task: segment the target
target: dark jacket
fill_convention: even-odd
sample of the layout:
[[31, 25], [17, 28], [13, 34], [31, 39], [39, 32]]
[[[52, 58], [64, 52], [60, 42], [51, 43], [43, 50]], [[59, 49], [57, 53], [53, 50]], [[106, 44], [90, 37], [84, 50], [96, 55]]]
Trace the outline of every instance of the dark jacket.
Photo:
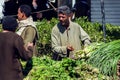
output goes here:
[[22, 46], [24, 45], [23, 40], [20, 36], [12, 32], [10, 32], [2, 33], [4, 32], [0, 33], [0, 80], [23, 80], [22, 70], [21, 65], [19, 59], [28, 60], [32, 57], [33, 54], [32, 53], [33, 51], [31, 50], [33, 49], [29, 47], [29, 51], [26, 51], [24, 47]]

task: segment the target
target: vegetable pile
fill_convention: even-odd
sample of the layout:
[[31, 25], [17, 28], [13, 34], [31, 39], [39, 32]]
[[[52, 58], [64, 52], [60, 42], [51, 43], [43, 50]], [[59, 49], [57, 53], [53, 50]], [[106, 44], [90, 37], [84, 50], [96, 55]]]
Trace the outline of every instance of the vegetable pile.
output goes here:
[[93, 68], [93, 67], [87, 64], [83, 61], [79, 60], [74, 60], [67, 58], [66, 58], [61, 61], [55, 61], [46, 56], [45, 56], [41, 58], [37, 57], [34, 57], [32, 58], [33, 62], [32, 66], [33, 64], [33, 66], [31, 70], [28, 75], [23, 79], [26, 80], [90, 80], [88, 79], [92, 80], [96, 80], [101, 79], [99, 80], [104, 80], [105, 77], [101, 74], [99, 72], [97, 68]]
[[[117, 77], [117, 68], [118, 62], [119, 60], [119, 65], [118, 67], [120, 67], [120, 44], [120, 35], [119, 37], [120, 31], [120, 26], [115, 26], [110, 24], [106, 24], [106, 42], [110, 42], [108, 43], [103, 43], [104, 40], [103, 37], [102, 25], [100, 23], [96, 22], [95, 23], [89, 22], [89, 20], [85, 17], [81, 18], [79, 18], [74, 21], [81, 25], [81, 26], [89, 35], [93, 43], [89, 46], [82, 50], [77, 51], [75, 56], [76, 56], [77, 59], [75, 60], [71, 60], [73, 59], [66, 58], [61, 61], [55, 61], [50, 58], [52, 54], [51, 47], [51, 33], [50, 35], [53, 26], [57, 23], [58, 23], [58, 20], [54, 18], [52, 19], [48, 22], [47, 20], [37, 21], [36, 26], [38, 30], [40, 39], [37, 42], [37, 48], [39, 52], [39, 53], [38, 57], [33, 57], [26, 65], [26, 62], [21, 61], [23, 68], [23, 72], [25, 76], [24, 80], [118, 80]], [[2, 25], [0, 25], [0, 33], [2, 30]], [[118, 70], [120, 76], [120, 69], [119, 71]]]
[[93, 52], [88, 60], [88, 63], [94, 66], [95, 67], [97, 67], [101, 73], [107, 76], [111, 76], [115, 78], [116, 78], [117, 74], [116, 76], [117, 72], [117, 64], [120, 59], [120, 40], [116, 40], [108, 43], [103, 44], [100, 48]]

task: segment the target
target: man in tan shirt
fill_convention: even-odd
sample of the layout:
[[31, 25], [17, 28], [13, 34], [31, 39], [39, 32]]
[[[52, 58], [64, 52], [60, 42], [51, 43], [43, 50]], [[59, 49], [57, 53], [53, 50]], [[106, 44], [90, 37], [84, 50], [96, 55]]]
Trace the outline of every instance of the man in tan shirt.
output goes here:
[[83, 45], [86, 46], [90, 44], [90, 38], [88, 34], [83, 30], [81, 26], [76, 23], [72, 22], [70, 19], [70, 15], [71, 11], [70, 11], [69, 7], [65, 6], [62, 6], [58, 8], [58, 15], [59, 23], [54, 26], [52, 30], [51, 36], [52, 42], [52, 50], [54, 54], [53, 55], [53, 59], [58, 60], [59, 60], [59, 58], [65, 57], [69, 57], [73, 59], [75, 59], [74, 53], [75, 55], [76, 51], [82, 49], [82, 47], [81, 49], [82, 43], [83, 41]]
[[26, 46], [28, 42], [33, 42], [34, 44], [34, 49], [33, 54], [36, 55], [37, 55], [37, 49], [35, 49], [36, 47], [36, 42], [38, 39], [38, 32], [36, 27], [31, 16], [31, 10], [30, 6], [26, 5], [21, 5], [18, 9], [18, 15], [17, 13], [18, 19], [18, 29], [17, 34], [19, 34], [23, 39]]

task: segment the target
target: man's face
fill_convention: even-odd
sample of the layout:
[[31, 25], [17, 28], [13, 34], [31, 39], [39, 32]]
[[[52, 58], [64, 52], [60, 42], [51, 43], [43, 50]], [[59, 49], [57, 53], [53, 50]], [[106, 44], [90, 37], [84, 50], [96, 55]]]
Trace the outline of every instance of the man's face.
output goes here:
[[68, 25], [69, 19], [69, 17], [67, 15], [60, 13], [59, 12], [58, 17], [60, 22], [63, 26]]
[[17, 16], [19, 21], [23, 19], [24, 15], [20, 10], [20, 9], [19, 7]]

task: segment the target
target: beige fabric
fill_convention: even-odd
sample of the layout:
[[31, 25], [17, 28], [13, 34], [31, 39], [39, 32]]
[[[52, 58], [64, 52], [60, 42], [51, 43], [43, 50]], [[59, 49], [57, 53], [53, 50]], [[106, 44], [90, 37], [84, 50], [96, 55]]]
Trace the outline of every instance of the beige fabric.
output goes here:
[[70, 22], [70, 24], [69, 29], [67, 29], [61, 25], [60, 24], [59, 22], [55, 27], [53, 27], [51, 36], [52, 40], [52, 46], [53, 52], [58, 54], [62, 56], [63, 57], [67, 56], [67, 45], [69, 45], [69, 44], [73, 46], [74, 50], [75, 51], [71, 51], [69, 55], [70, 58], [74, 58], [74, 55], [76, 52], [77, 51], [83, 48], [81, 47], [82, 45], [82, 41], [86, 42], [85, 43], [84, 46], [89, 45], [90, 43], [90, 38], [88, 34], [83, 30], [81, 26], [76, 23], [72, 22]]
[[37, 29], [34, 22], [33, 21], [32, 17], [31, 16], [27, 18], [27, 19], [19, 21], [18, 22], [19, 26], [18, 24], [18, 31], [16, 33], [19, 35], [21, 35], [26, 26], [31, 25], [32, 28], [33, 26], [36, 30], [37, 34], [37, 40], [39, 37], [38, 30]]
[[34, 44], [33, 55], [39, 54], [38, 53], [36, 43], [36, 42], [38, 39], [39, 38], [37, 29], [32, 19], [32, 17], [30, 17], [25, 20], [18, 21], [19, 25], [18, 27], [18, 31], [16, 33], [22, 37], [24, 41], [25, 46], [26, 46], [28, 42], [33, 42]]

